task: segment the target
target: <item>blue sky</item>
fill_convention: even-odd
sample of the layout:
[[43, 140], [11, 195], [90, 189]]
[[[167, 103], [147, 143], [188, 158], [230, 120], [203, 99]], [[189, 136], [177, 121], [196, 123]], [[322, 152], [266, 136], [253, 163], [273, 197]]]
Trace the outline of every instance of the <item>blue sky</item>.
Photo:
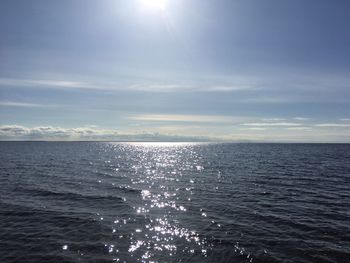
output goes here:
[[0, 140], [34, 139], [57, 140], [202, 140], [308, 142], [350, 142], [350, 30], [349, 1], [331, 0], [244, 0], [74, 0], [46, 1], [2, 0], [0, 7]]

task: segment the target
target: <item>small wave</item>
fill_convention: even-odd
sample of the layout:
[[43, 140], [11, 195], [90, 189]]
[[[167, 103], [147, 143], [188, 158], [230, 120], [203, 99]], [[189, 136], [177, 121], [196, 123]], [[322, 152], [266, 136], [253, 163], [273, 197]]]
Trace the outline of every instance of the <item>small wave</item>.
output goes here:
[[104, 201], [108, 200], [113, 201], [118, 201], [123, 202], [123, 198], [118, 196], [106, 195], [88, 195], [79, 193], [67, 192], [61, 191], [63, 192], [58, 192], [47, 189], [37, 188], [30, 188], [18, 187], [17, 186], [16, 191], [20, 191], [23, 193], [28, 193], [34, 196], [49, 197], [53, 197], [57, 199], [65, 200], [78, 201], [85, 200], [100, 201]]

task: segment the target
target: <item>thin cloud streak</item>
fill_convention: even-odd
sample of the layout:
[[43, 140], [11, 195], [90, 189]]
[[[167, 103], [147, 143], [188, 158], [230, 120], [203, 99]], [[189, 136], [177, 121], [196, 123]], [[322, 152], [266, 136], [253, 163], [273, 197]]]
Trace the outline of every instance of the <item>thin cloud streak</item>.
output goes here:
[[294, 117], [295, 120], [301, 121], [305, 121], [309, 120], [309, 118], [301, 117]]
[[323, 123], [321, 124], [317, 124], [314, 126], [319, 127], [343, 127], [345, 128], [350, 127], [350, 124], [336, 123]]
[[149, 115], [147, 114], [143, 115], [139, 115], [129, 116], [128, 118], [129, 120], [142, 121], [150, 121], [171, 122], [197, 122], [218, 123], [231, 123], [238, 120], [234, 118], [226, 116], [208, 115], [173, 115], [151, 114]]
[[244, 123], [240, 125], [247, 126], [255, 126], [259, 127], [270, 126], [276, 127], [281, 126], [299, 126], [303, 124], [291, 122], [261, 122], [257, 122], [255, 123]]
[[249, 127], [245, 129], [256, 131], [262, 131], [267, 130], [267, 128], [261, 127]]
[[287, 119], [283, 118], [263, 118], [262, 121], [268, 121], [266, 122], [275, 121], [284, 121]]
[[85, 82], [72, 81], [52, 80], [42, 80], [24, 79], [2, 78], [0, 78], [0, 86], [11, 86], [28, 87], [32, 87], [61, 88], [65, 88], [86, 89], [100, 89], [99, 87]]
[[125, 83], [121, 84], [118, 82], [110, 82], [100, 83], [88, 81], [61, 80], [39, 79], [0, 78], [0, 86], [27, 87], [31, 87], [63, 89], [79, 89], [96, 90], [117, 91], [124, 90], [131, 91], [168, 93], [173, 92], [194, 92], [198, 91], [205, 92], [228, 92], [250, 90], [254, 89], [254, 87], [249, 85], [211, 85], [200, 83], [201, 82], [195, 83], [192, 82], [188, 83], [157, 83], [157, 80], [150, 84], [149, 81], [144, 81], [147, 83], [129, 84]]
[[5, 107], [52, 107], [52, 105], [47, 105], [32, 103], [19, 102], [11, 101], [0, 101], [0, 106]]
[[241, 91], [246, 91], [256, 89], [256, 87], [245, 85], [234, 85], [230, 86], [229, 85], [225, 86], [212, 86], [205, 88], [203, 88], [203, 91], [212, 92], [224, 92]]
[[287, 129], [285, 130], [298, 131], [310, 131], [313, 129], [310, 127], [288, 127], [284, 129]]
[[132, 85], [128, 86], [128, 89], [134, 91], [153, 92], [175, 92], [179, 90], [186, 91], [190, 91], [194, 89], [195, 88], [191, 85], [179, 84], [134, 84], [136, 85]]

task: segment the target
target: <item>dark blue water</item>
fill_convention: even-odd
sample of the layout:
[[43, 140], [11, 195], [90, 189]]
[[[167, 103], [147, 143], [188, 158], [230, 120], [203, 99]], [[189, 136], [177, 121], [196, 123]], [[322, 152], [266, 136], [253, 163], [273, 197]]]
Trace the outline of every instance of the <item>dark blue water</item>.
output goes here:
[[350, 262], [350, 145], [322, 144], [251, 144], [129, 143], [61, 142], [1, 142], [0, 199], [0, 262], [222, 262]]

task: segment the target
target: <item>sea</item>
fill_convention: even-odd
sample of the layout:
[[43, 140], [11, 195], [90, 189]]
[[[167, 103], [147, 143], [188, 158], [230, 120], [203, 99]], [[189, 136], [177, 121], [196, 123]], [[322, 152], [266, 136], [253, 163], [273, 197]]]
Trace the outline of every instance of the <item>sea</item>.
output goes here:
[[265, 144], [243, 143], [183, 143], [161, 142], [0, 142], [0, 262], [180, 262], [350, 262], [350, 144]]

